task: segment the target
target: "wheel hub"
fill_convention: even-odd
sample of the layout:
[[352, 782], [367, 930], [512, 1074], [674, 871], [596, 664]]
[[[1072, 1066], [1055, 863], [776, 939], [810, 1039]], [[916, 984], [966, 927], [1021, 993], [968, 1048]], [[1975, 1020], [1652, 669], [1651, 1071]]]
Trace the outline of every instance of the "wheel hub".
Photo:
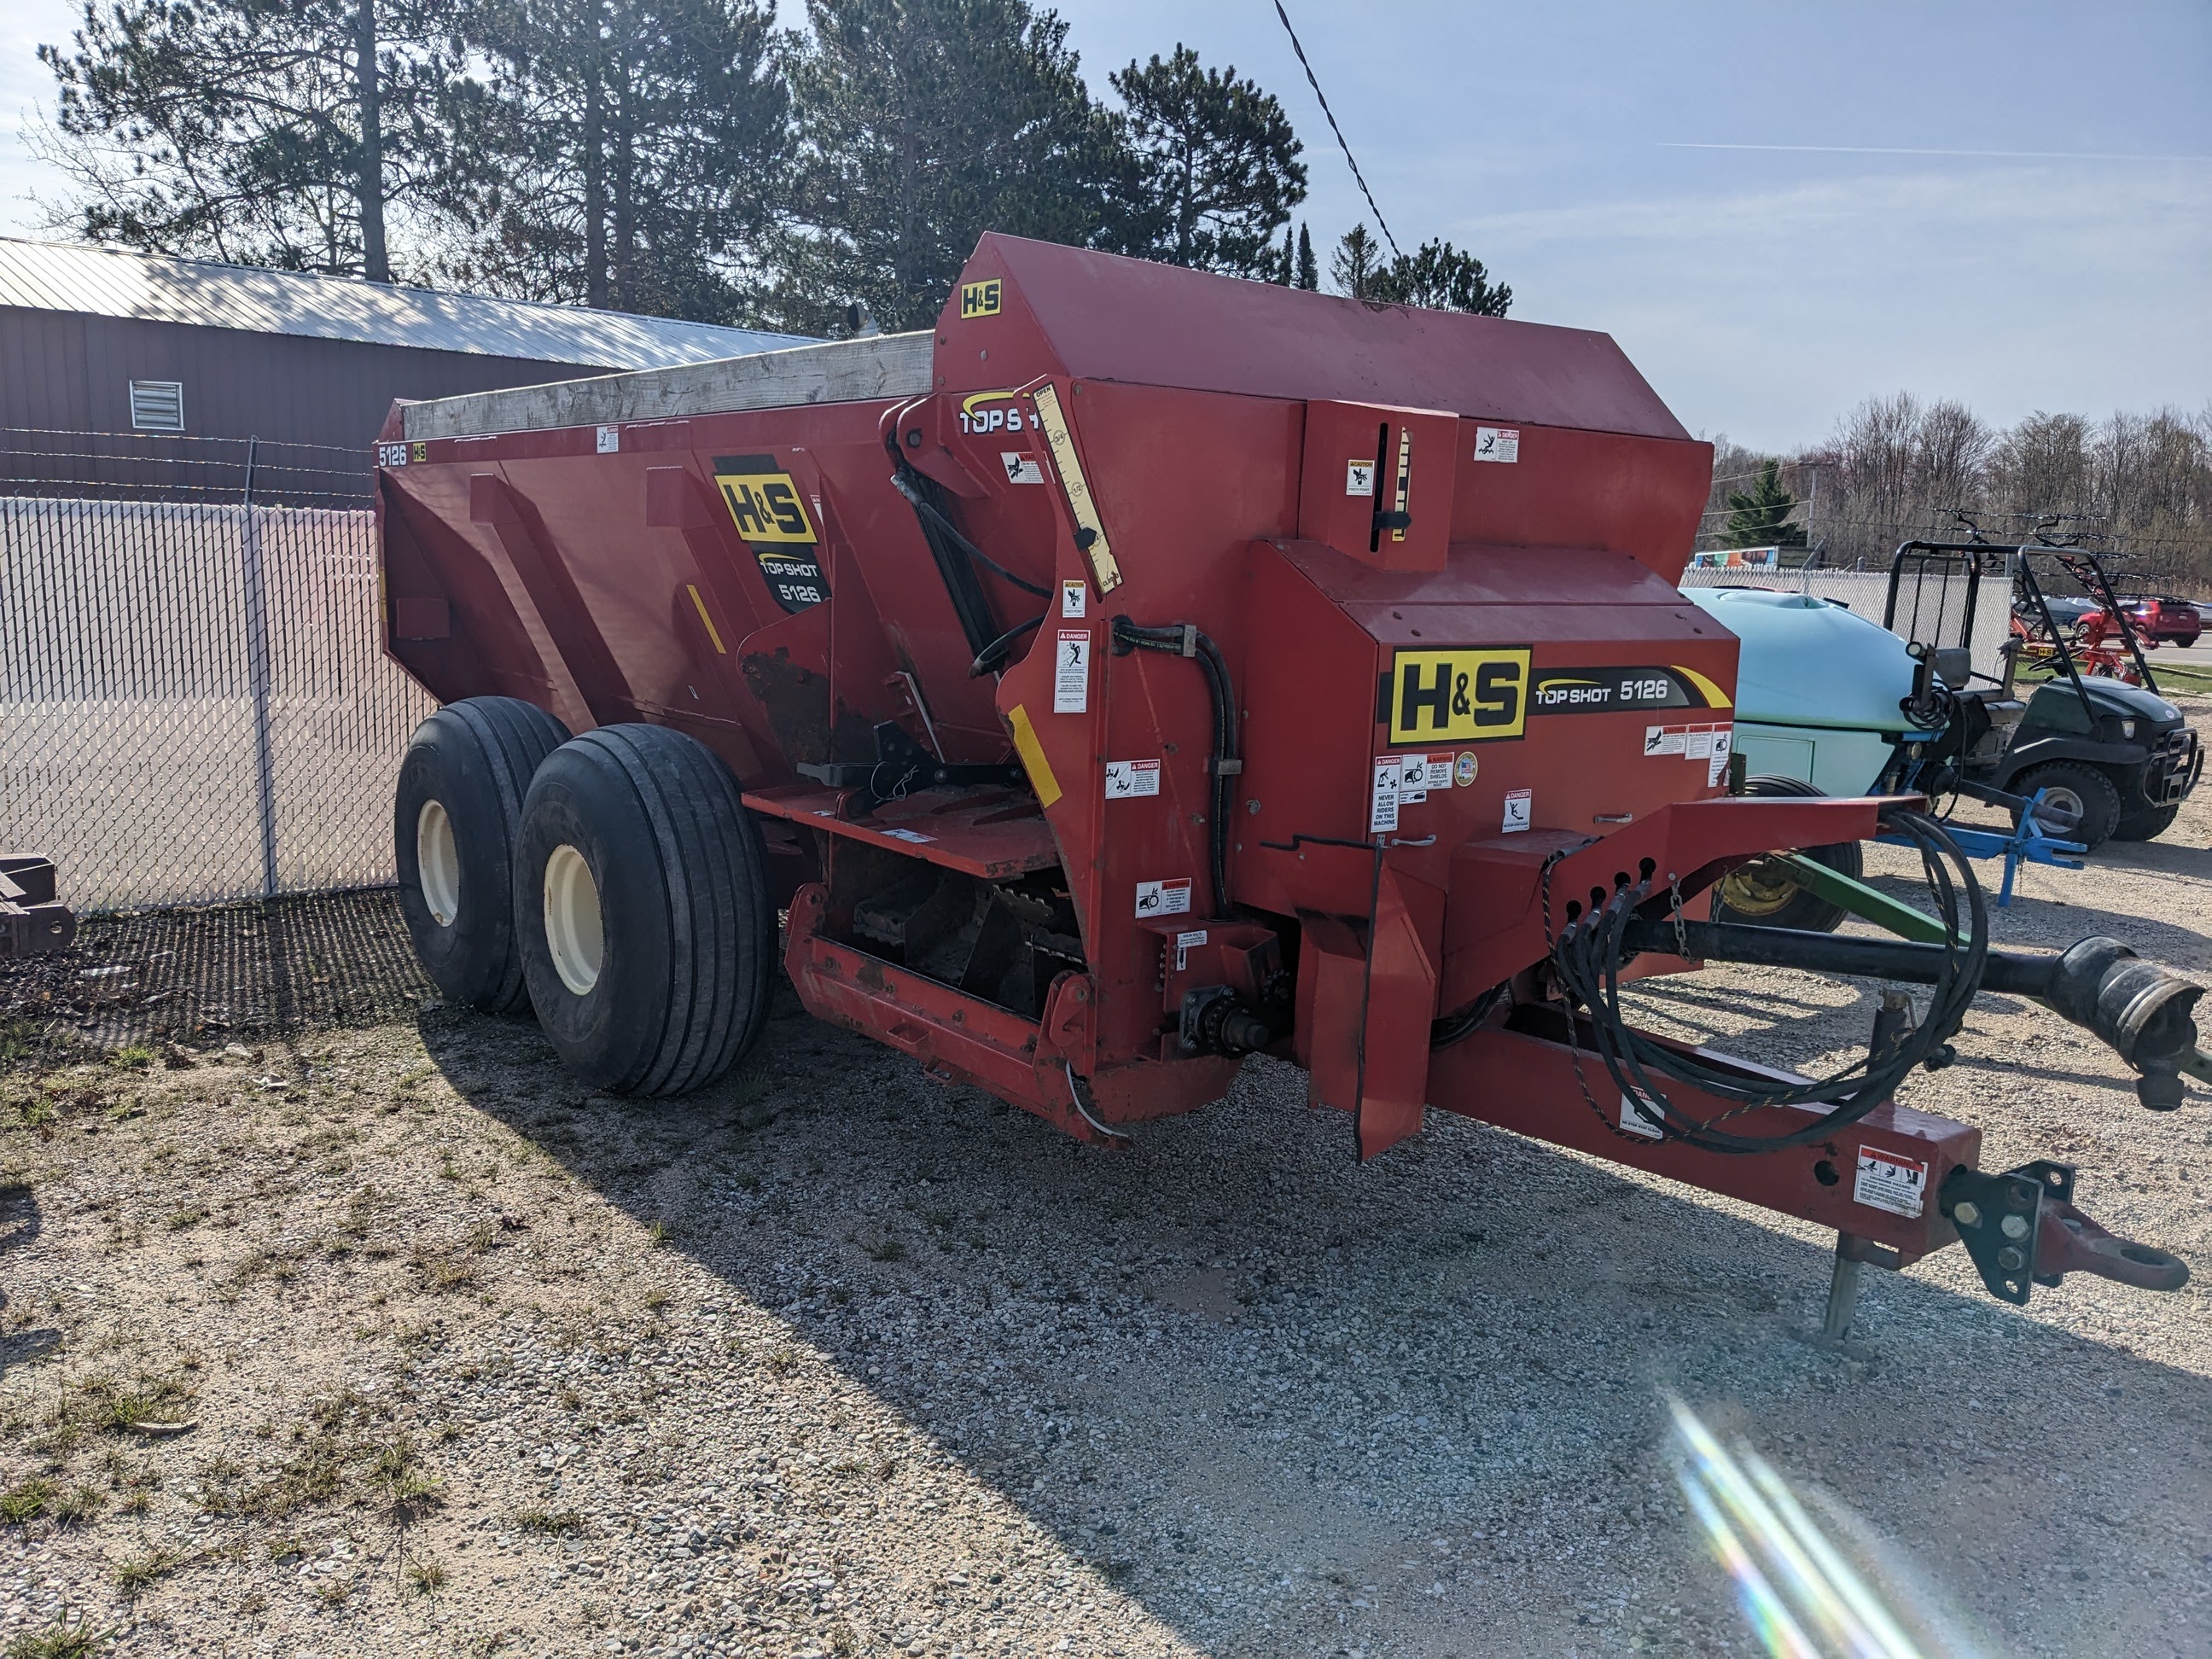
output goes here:
[[418, 814], [416, 842], [418, 884], [424, 903], [434, 922], [441, 927], [452, 927], [458, 915], [459, 886], [459, 860], [451, 817], [440, 800], [425, 800]]
[[1740, 915], [1758, 916], [1774, 915], [1787, 907], [1802, 891], [1800, 882], [1780, 862], [1758, 858], [1723, 877], [1719, 890], [1723, 904]]
[[577, 848], [565, 843], [556, 848], [547, 860], [544, 879], [544, 911], [545, 934], [551, 960], [563, 984], [579, 997], [590, 994], [601, 973], [604, 954], [604, 928], [599, 895], [588, 863]]

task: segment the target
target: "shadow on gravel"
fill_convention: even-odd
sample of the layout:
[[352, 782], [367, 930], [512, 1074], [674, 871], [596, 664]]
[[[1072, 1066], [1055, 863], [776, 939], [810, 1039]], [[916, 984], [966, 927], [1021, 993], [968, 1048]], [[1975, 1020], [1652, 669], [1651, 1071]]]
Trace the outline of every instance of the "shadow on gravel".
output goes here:
[[[49, 1328], [27, 1328], [18, 1322], [25, 1316], [9, 1316], [8, 1273], [0, 1270], [0, 1377], [3, 1377], [9, 1367], [39, 1358], [59, 1346], [60, 1331]], [[42, 1231], [42, 1212], [30, 1188], [18, 1185], [0, 1185], [0, 1255], [28, 1246]]]
[[168, 1040], [198, 1042], [284, 1037], [308, 1029], [368, 1025], [409, 1019], [435, 992], [414, 958], [393, 890], [380, 889], [199, 908], [102, 915], [85, 918], [73, 949], [58, 955], [0, 961], [0, 1063], [44, 1066], [81, 1056], [81, 1050]]
[[[503, 1079], [547, 1053], [532, 1027], [437, 1012], [422, 1023], [431, 1055], [472, 1103], [537, 1142], [595, 1190], [788, 1324], [1201, 1648], [1234, 1652], [1434, 1654], [1735, 1645], [1743, 1635], [1674, 1498], [1663, 1455], [1663, 1389], [1752, 1439], [1796, 1481], [1837, 1494], [2008, 1646], [2045, 1651], [2180, 1651], [2196, 1645], [2212, 1536], [2212, 1383], [1969, 1293], [1961, 1261], [1941, 1282], [1869, 1273], [1853, 1357], [1794, 1340], [1819, 1321], [1827, 1246], [1502, 1133], [1434, 1114], [1428, 1133], [1360, 1168], [1343, 1117], [1306, 1112], [1298, 1073], [1255, 1063], [1226, 1104], [1148, 1127], [1130, 1152], [1086, 1149], [974, 1092], [939, 1089], [900, 1055], [807, 1019], [787, 993], [746, 1073], [690, 1101], [648, 1107], [566, 1091], [518, 1098]], [[2072, 1280], [2038, 1306], [2116, 1310], [2133, 1292]], [[1287, 1583], [1327, 1589], [1326, 1611], [1274, 1623], [1269, 1599]], [[1662, 1613], [1700, 1608], [1711, 1621], [1698, 1638]]]

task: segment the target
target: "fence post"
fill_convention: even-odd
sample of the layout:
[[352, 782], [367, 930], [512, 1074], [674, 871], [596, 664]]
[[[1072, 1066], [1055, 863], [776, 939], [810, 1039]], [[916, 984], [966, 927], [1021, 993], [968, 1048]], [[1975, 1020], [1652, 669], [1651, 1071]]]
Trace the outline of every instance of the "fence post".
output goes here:
[[249, 437], [243, 505], [244, 594], [246, 614], [248, 665], [252, 702], [257, 790], [264, 897], [274, 897], [278, 890], [277, 861], [270, 708], [271, 671], [270, 631], [264, 556], [252, 498], [258, 438]]

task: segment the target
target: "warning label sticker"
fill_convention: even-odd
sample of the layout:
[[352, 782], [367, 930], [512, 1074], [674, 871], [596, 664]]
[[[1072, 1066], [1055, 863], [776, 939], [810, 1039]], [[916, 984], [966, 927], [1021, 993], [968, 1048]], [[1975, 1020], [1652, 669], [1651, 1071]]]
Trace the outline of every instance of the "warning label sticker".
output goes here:
[[1401, 806], [1419, 804], [1426, 800], [1428, 786], [1427, 756], [1418, 753], [1398, 757], [1401, 769], [1399, 799]]
[[1517, 463], [1520, 434], [1518, 429], [1478, 426], [1473, 459], [1479, 462]]
[[1347, 462], [1346, 495], [1350, 496], [1373, 496], [1376, 465], [1372, 459], [1354, 459]]
[[1136, 884], [1134, 914], [1138, 919], [1188, 913], [1191, 908], [1193, 878], [1182, 878], [1159, 881], [1142, 882]]
[[1431, 753], [1425, 757], [1425, 788], [1431, 790], [1444, 790], [1453, 787], [1455, 769], [1454, 757], [1449, 751], [1442, 753]]
[[1732, 727], [1717, 727], [1712, 734], [1707, 782], [1709, 787], [1717, 785], [1727, 772], [1732, 745]]
[[1209, 934], [1205, 929], [1177, 933], [1175, 940], [1176, 959], [1175, 963], [1176, 971], [1182, 972], [1187, 969], [1188, 952], [1193, 947], [1206, 945]]
[[1853, 1197], [1856, 1202], [1906, 1218], [1919, 1218], [1923, 1213], [1929, 1164], [1870, 1146], [1862, 1145], [1857, 1154]]
[[1001, 462], [1009, 483], [1015, 484], [1042, 484], [1043, 474], [1036, 457], [1016, 452], [1001, 452]]
[[1093, 635], [1086, 629], [1058, 629], [1058, 646], [1054, 660], [1054, 713], [1058, 714], [1082, 714], [1087, 712], [1088, 669]]
[[1648, 757], [1674, 757], [1706, 762], [1709, 766], [1717, 748], [1723, 770], [1732, 744], [1732, 725], [1707, 723], [1694, 725], [1650, 726], [1645, 728], [1642, 753]]
[[1533, 790], [1525, 787], [1507, 792], [1504, 797], [1502, 833], [1528, 831], [1531, 827], [1533, 806]]
[[1064, 618], [1079, 618], [1086, 616], [1087, 585], [1079, 579], [1061, 581], [1061, 614]]
[[1620, 1124], [1626, 1133], [1656, 1139], [1664, 1139], [1664, 1132], [1660, 1120], [1645, 1108], [1643, 1102], [1625, 1091], [1620, 1099]]
[[1375, 759], [1369, 828], [1370, 834], [1393, 831], [1399, 828], [1400, 792], [1404, 769], [1396, 756], [1382, 756]]
[[929, 843], [937, 838], [907, 828], [892, 828], [882, 832], [888, 837], [917, 844]]
[[1108, 761], [1105, 764], [1104, 793], [1109, 800], [1158, 796], [1160, 790], [1162, 761], [1155, 759]]

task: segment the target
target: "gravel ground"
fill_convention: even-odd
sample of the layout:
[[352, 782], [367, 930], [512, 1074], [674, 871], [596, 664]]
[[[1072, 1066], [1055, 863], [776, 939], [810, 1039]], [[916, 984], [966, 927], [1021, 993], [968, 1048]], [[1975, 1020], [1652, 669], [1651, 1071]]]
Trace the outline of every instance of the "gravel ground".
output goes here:
[[[1676, 1493], [1667, 1452], [1668, 1392], [1765, 1455], [1954, 1651], [2154, 1655], [2212, 1652], [2212, 1363], [2203, 1281], [2159, 1297], [2077, 1276], [2020, 1311], [1989, 1300], [1955, 1249], [1897, 1276], [1870, 1272], [1850, 1351], [1813, 1347], [1832, 1240], [1790, 1222], [1438, 1114], [1421, 1138], [1360, 1169], [1341, 1116], [1306, 1112], [1297, 1073], [1256, 1062], [1224, 1106], [1147, 1128], [1130, 1152], [1083, 1149], [974, 1092], [940, 1090], [897, 1054], [811, 1022], [787, 998], [746, 1070], [701, 1097], [650, 1108], [595, 1095], [565, 1078], [532, 1025], [404, 1003], [371, 997], [362, 1029], [185, 1023], [182, 1036], [58, 1064], [49, 1044], [0, 1081], [0, 1637], [47, 1653], [81, 1620], [114, 1654], [1452, 1655], [1756, 1652]], [[1990, 1167], [2048, 1154], [2081, 1164], [2081, 1203], [2109, 1226], [2212, 1265], [2212, 1104], [2154, 1117], [2095, 1042], [2012, 999], [1981, 1000], [1951, 1070], [1916, 1079], [1908, 1101], [1985, 1125]], [[2212, 975], [2212, 794], [2161, 842], [2028, 875], [2002, 939], [2044, 945], [2107, 930], [2197, 975]], [[1696, 1024], [1764, 1059], [1815, 1060], [1864, 1042], [1871, 988], [1716, 969], [1646, 993], [1654, 1017]]]

